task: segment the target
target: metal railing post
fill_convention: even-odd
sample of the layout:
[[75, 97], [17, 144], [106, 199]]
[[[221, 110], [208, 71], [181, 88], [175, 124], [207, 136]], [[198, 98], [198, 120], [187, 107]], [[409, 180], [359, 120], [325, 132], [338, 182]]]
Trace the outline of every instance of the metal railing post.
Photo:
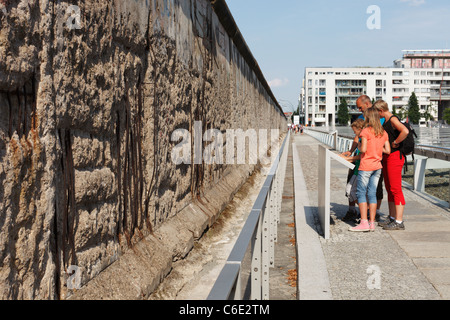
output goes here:
[[270, 261], [269, 265], [271, 269], [274, 265], [274, 257], [275, 243], [276, 235], [275, 237], [276, 225], [276, 217], [275, 213], [276, 207], [276, 203], [275, 205], [277, 195], [276, 194], [276, 183], [277, 182], [273, 181], [271, 190], [269, 191], [270, 195], [270, 205], [269, 228], [269, 232], [270, 236], [269, 241], [269, 257]]
[[428, 158], [424, 158], [426, 159], [415, 159], [414, 162], [414, 181], [413, 186], [414, 190], [421, 192], [425, 192], [425, 174], [426, 166]]
[[[269, 278], [270, 256], [270, 209], [269, 198], [264, 211], [263, 215], [262, 232], [262, 300], [269, 300]], [[267, 196], [270, 198], [270, 195]]]
[[251, 300], [262, 300], [262, 218], [263, 214], [260, 214], [258, 221], [257, 231], [256, 233], [255, 240], [253, 246], [252, 260], [251, 269]]
[[[234, 289], [233, 300], [242, 300], [242, 280], [241, 273], [242, 271], [240, 267], [239, 269], [239, 272], [236, 281], [236, 285]], [[239, 268], [240, 266], [240, 264], [239, 263]]]

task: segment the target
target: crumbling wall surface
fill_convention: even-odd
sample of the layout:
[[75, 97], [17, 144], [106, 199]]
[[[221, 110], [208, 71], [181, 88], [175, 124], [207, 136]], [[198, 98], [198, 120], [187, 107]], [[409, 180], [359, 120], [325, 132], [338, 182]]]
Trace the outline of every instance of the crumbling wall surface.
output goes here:
[[[212, 224], [233, 195], [255, 169], [255, 165], [173, 163], [172, 150], [180, 141], [172, 141], [172, 133], [179, 128], [192, 133], [196, 122], [201, 122], [202, 130], [216, 129], [223, 133], [229, 129], [279, 129], [282, 134], [286, 127], [284, 116], [264, 81], [230, 36], [209, 0], [116, 0], [100, 1], [0, 0], [0, 299], [77, 299], [102, 298], [137, 299], [147, 297], [170, 271], [172, 261], [183, 258], [206, 229]], [[194, 149], [194, 137], [189, 143]]]

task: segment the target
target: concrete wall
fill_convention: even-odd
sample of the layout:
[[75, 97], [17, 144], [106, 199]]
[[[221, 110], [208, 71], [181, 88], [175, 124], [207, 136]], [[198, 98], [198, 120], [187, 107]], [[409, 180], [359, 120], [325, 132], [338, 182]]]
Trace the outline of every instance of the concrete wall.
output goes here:
[[[96, 298], [135, 299], [147, 297], [170, 271], [172, 261], [185, 257], [194, 243], [214, 221], [235, 192], [255, 169], [255, 165], [195, 164], [174, 165], [170, 154], [177, 143], [170, 140], [173, 131], [182, 128], [192, 132], [195, 121], [202, 121], [203, 130], [279, 128], [282, 134], [286, 127], [284, 116], [246, 48], [236, 46], [235, 35], [229, 36], [229, 27], [225, 27], [210, 2], [205, 0], [119, 0], [97, 1], [1, 0], [0, 5], [0, 299], [33, 299]], [[80, 13], [79, 29], [66, 22], [76, 22], [73, 11], [67, 10], [70, 5], [77, 5]], [[80, 280], [81, 290], [72, 290], [70, 285], [75, 278]]]

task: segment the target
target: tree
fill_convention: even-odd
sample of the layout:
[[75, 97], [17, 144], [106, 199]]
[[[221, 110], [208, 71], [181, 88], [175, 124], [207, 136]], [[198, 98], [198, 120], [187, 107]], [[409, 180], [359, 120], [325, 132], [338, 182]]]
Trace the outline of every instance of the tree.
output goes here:
[[399, 119], [403, 121], [408, 115], [408, 111], [406, 109], [407, 106], [405, 105], [406, 106], [398, 107], [394, 106], [393, 109], [392, 114], [397, 116]]
[[338, 108], [338, 123], [342, 125], [348, 125], [349, 120], [350, 122], [350, 117], [348, 109], [348, 105], [345, 98], [343, 98], [342, 97], [341, 102]]
[[393, 106], [392, 114], [395, 116], [399, 116], [397, 112], [396, 106]]
[[450, 108], [446, 108], [444, 111], [443, 116], [443, 120], [444, 120], [448, 123], [450, 123]]
[[433, 108], [431, 104], [429, 106], [428, 105], [424, 114], [424, 117], [426, 121], [431, 121], [429, 120], [433, 121], [434, 119], [434, 118], [432, 114], [434, 108]]
[[419, 111], [419, 106], [417, 98], [414, 92], [413, 92], [410, 97], [409, 99], [408, 106], [408, 115], [410, 122], [412, 122], [414, 124], [419, 124], [421, 116], [420, 109]]

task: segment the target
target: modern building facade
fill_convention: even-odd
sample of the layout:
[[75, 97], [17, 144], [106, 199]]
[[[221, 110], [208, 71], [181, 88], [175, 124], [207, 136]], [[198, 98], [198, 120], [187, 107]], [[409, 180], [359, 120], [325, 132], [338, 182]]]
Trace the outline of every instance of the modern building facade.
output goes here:
[[391, 110], [395, 109], [397, 113], [406, 112], [408, 107], [408, 102], [412, 92], [416, 93], [420, 109], [424, 116], [421, 120], [422, 125], [426, 124], [425, 113], [430, 114], [435, 120], [442, 119], [443, 110], [450, 106], [450, 50], [404, 50], [402, 59], [396, 60], [393, 67], [379, 68], [368, 67], [336, 68], [330, 67], [306, 68], [300, 99], [300, 109], [304, 117], [304, 123], [310, 126], [334, 126], [336, 122], [338, 107], [342, 99], [346, 100], [349, 107], [349, 113], [356, 118], [360, 113], [356, 107], [356, 101], [359, 96], [365, 94], [375, 100], [384, 99], [389, 105]]

